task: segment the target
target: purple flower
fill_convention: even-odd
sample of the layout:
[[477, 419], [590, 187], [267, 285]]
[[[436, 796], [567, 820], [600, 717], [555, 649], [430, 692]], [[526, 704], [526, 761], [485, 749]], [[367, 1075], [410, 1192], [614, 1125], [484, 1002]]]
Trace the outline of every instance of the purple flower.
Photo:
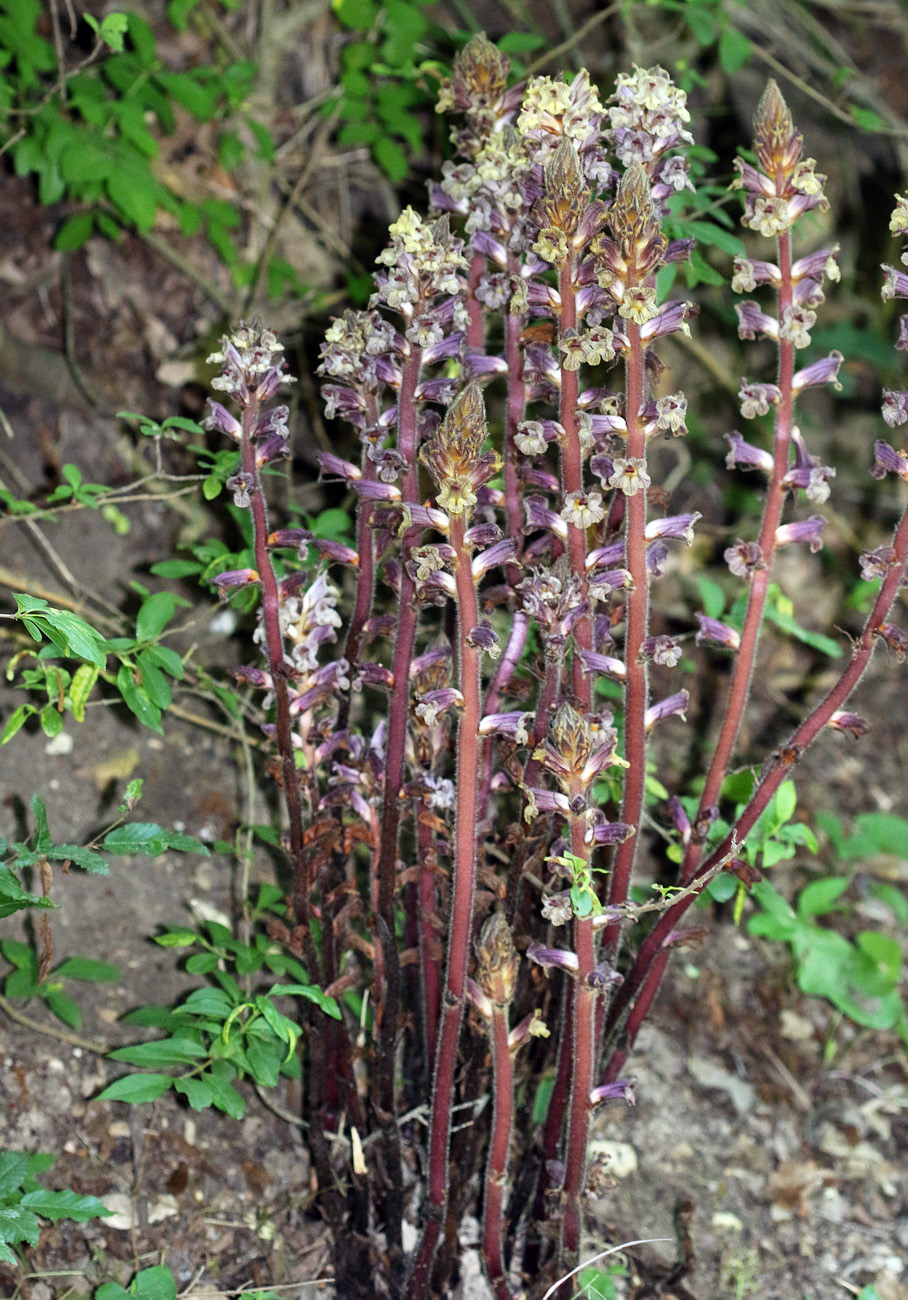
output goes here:
[[[660, 308], [657, 313], [643, 324], [640, 329], [641, 339], [647, 342], [678, 332], [689, 336], [690, 330], [687, 322], [699, 313], [699, 304], [683, 301], [672, 301]], [[626, 350], [628, 345], [626, 337], [622, 335], [622, 350]], [[615, 338], [617, 348], [619, 336], [616, 331]]]
[[251, 504], [251, 493], [255, 487], [255, 478], [253, 474], [244, 471], [240, 471], [226, 479], [225, 487], [233, 493], [234, 504], [239, 508], [249, 508]]
[[698, 511], [691, 513], [651, 520], [646, 526], [645, 533], [646, 540], [665, 539], [675, 539], [684, 541], [687, 545], [691, 545], [693, 541], [693, 528], [702, 516]]
[[896, 427], [908, 422], [908, 392], [893, 390], [884, 390], [882, 410], [883, 418], [889, 427]]
[[359, 481], [362, 477], [362, 470], [357, 466], [331, 453], [320, 451], [315, 455], [322, 476], [328, 475], [337, 477], [349, 482]]
[[760, 568], [765, 568], [762, 549], [757, 543], [737, 539], [734, 546], [727, 548], [724, 553], [724, 558], [732, 574], [738, 577], [750, 579], [755, 571]]
[[227, 436], [239, 442], [242, 436], [242, 428], [238, 420], [221, 404], [209, 398], [207, 403], [206, 414], [202, 422], [203, 427], [210, 432], [217, 432]]
[[777, 405], [781, 399], [781, 391], [776, 384], [764, 383], [750, 383], [742, 379], [738, 395], [741, 406], [742, 418], [749, 419], [767, 415], [770, 405]]
[[592, 651], [580, 650], [580, 656], [585, 669], [589, 673], [598, 673], [623, 682], [626, 678], [626, 667], [622, 660]]
[[874, 630], [874, 634], [885, 642], [888, 649], [894, 653], [899, 663], [903, 663], [908, 653], [908, 635], [895, 625], [890, 623], [884, 623]]
[[680, 643], [670, 636], [664, 635], [647, 637], [643, 643], [642, 650], [643, 657], [659, 665], [673, 667], [680, 661], [682, 651]]
[[791, 342], [796, 349], [802, 349], [810, 345], [809, 331], [816, 322], [816, 313], [804, 305], [796, 303], [783, 310], [778, 330], [778, 337]]
[[727, 468], [742, 466], [746, 468], [757, 467], [768, 473], [772, 471], [773, 465], [773, 459], [770, 453], [745, 441], [740, 433], [734, 431], [723, 436], [730, 447], [726, 459]]
[[533, 713], [513, 711], [504, 713], [486, 715], [481, 721], [478, 728], [479, 734], [484, 736], [497, 735], [503, 736], [513, 739], [517, 744], [524, 745], [530, 743], [530, 732], [533, 722]]
[[815, 553], [821, 549], [823, 544], [821, 535], [828, 521], [822, 516], [812, 516], [807, 519], [796, 521], [783, 525], [776, 529], [775, 538], [776, 545], [780, 547], [791, 544], [801, 542], [807, 542], [811, 551]]
[[452, 707], [464, 707], [464, 698], [460, 691], [452, 687], [445, 687], [439, 689], [427, 691], [421, 695], [415, 709], [416, 714], [422, 721], [424, 725], [430, 727], [435, 725], [440, 715]]
[[884, 578], [896, 560], [896, 552], [892, 546], [884, 546], [871, 551], [866, 551], [861, 554], [860, 561], [862, 579], [868, 582]]
[[600, 810], [592, 810], [591, 825], [585, 836], [586, 842], [602, 846], [613, 846], [621, 844], [635, 834], [635, 827], [622, 822], [608, 822]]
[[565, 924], [573, 917], [574, 913], [569, 890], [564, 890], [554, 894], [542, 896], [542, 918], [549, 920], [552, 925], [556, 927]]
[[473, 558], [471, 567], [474, 579], [478, 581], [490, 570], [495, 567], [507, 565], [516, 559], [518, 552], [518, 544], [515, 538], [506, 538], [499, 541]]
[[527, 957], [531, 960], [547, 969], [552, 968], [559, 968], [575, 975], [579, 969], [579, 961], [577, 955], [572, 952], [544, 947], [543, 945], [537, 942], [531, 942], [526, 949]]
[[725, 623], [701, 613], [694, 614], [700, 627], [694, 639], [698, 645], [707, 642], [731, 650], [738, 650], [740, 646], [740, 635], [738, 631]]
[[870, 472], [875, 479], [883, 479], [887, 473], [893, 473], [908, 482], [908, 454], [902, 451], [896, 452], [892, 446], [883, 440], [877, 440], [874, 445], [875, 463]]
[[736, 293], [752, 293], [759, 285], [768, 283], [777, 284], [781, 281], [781, 273], [777, 265], [766, 261], [752, 260], [736, 255], [733, 260], [734, 273], [731, 284], [732, 291]]
[[884, 301], [895, 297], [908, 298], [908, 274], [884, 263], [882, 267], [885, 273], [884, 285], [881, 291], [881, 296]]
[[831, 728], [849, 733], [856, 741], [869, 732], [871, 728], [867, 721], [855, 713], [841, 710], [835, 712], [831, 717], [827, 725]]
[[255, 460], [257, 467], [262, 467], [282, 458], [287, 458], [291, 455], [289, 443], [286, 437], [280, 434], [276, 433], [259, 443], [256, 449]]
[[552, 532], [563, 541], [567, 541], [568, 529], [564, 520], [550, 508], [544, 498], [537, 496], [528, 496], [523, 501], [526, 520], [525, 531], [529, 532], [538, 529], [545, 529]]
[[635, 1105], [636, 1078], [631, 1077], [626, 1079], [620, 1079], [608, 1084], [601, 1085], [593, 1089], [590, 1095], [590, 1104], [594, 1106], [609, 1100], [621, 1100], [632, 1106]]
[[500, 658], [501, 652], [498, 635], [489, 623], [483, 623], [466, 634], [466, 643], [472, 648], [487, 653], [494, 659]]
[[738, 316], [738, 336], [743, 339], [755, 339], [759, 333], [774, 340], [779, 338], [779, 324], [775, 319], [762, 311], [758, 303], [752, 300], [748, 300], [735, 306], [735, 310]]
[[219, 596], [222, 602], [226, 600], [230, 592], [241, 589], [247, 586], [257, 584], [260, 580], [260, 575], [255, 569], [247, 568], [222, 572], [211, 580], [213, 584], [218, 590]]
[[645, 727], [648, 732], [662, 719], [676, 714], [686, 720], [686, 711], [689, 701], [689, 694], [685, 689], [658, 702], [647, 709], [645, 715]]
[[692, 827], [687, 813], [680, 799], [676, 796], [672, 796], [668, 802], [668, 811], [673, 824], [680, 835], [682, 844], [686, 847], [690, 842], [692, 834]]
[[821, 386], [827, 383], [833, 383], [838, 391], [842, 389], [837, 380], [838, 372], [843, 360], [841, 352], [833, 351], [827, 356], [822, 358], [794, 374], [792, 382], [795, 394], [812, 386]]
[[786, 473], [782, 481], [784, 486], [797, 488], [805, 490], [808, 499], [819, 504], [827, 500], [830, 494], [829, 481], [836, 473], [835, 468], [812, 463], [796, 465]]

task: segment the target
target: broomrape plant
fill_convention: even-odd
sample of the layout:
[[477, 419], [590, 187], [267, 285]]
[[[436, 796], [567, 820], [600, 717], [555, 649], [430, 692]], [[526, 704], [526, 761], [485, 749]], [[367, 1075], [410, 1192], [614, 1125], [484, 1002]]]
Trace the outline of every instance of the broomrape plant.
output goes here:
[[[658, 296], [658, 273], [690, 256], [692, 241], [666, 237], [667, 199], [690, 188], [686, 98], [661, 68], [632, 70], [604, 105], [587, 74], [508, 87], [508, 60], [479, 36], [459, 56], [439, 108], [456, 115], [455, 156], [432, 191], [429, 217], [408, 208], [392, 226], [368, 311], [347, 311], [329, 328], [320, 360], [328, 415], [352, 425], [361, 455], [320, 454], [321, 474], [357, 495], [356, 549], [269, 524], [261, 471], [288, 451], [287, 408], [271, 404], [285, 376], [279, 341], [267, 330], [241, 324], [215, 354], [226, 404], [211, 403], [207, 425], [239, 443], [243, 463], [228, 485], [253, 518], [255, 568], [220, 575], [220, 592], [258, 585], [260, 661], [239, 674], [268, 697], [293, 886], [283, 939], [329, 996], [344, 1000], [342, 1019], [314, 1018], [303, 1042], [308, 1133], [324, 1213], [334, 1236], [338, 1296], [450, 1296], [465, 1214], [481, 1219], [481, 1254], [495, 1300], [555, 1293], [564, 1300], [583, 1246], [590, 1124], [597, 1106], [634, 1101], [628, 1061], [675, 948], [700, 935], [682, 923], [699, 893], [720, 873], [734, 873], [745, 888], [761, 874], [747, 840], [808, 747], [828, 729], [860, 734], [867, 725], [845, 707], [879, 641], [904, 660], [908, 638], [890, 619], [908, 558], [908, 513], [901, 516], [890, 544], [861, 556], [863, 576], [879, 583], [873, 605], [840, 676], [762, 769], [745, 804], [722, 795], [737, 749], [779, 550], [792, 545], [820, 549], [833, 471], [808, 450], [795, 410], [805, 389], [836, 382], [840, 353], [799, 368], [828, 280], [839, 279], [834, 247], [793, 258], [793, 229], [825, 202], [822, 182], [774, 82], [756, 110], [753, 163], [738, 161], [744, 225], [775, 260], [736, 259], [733, 285], [738, 317], [740, 337], [771, 339], [779, 358], [774, 382], [741, 381], [741, 417], [772, 416], [770, 446], [728, 433], [728, 466], [753, 471], [765, 486], [760, 524], [744, 519], [724, 558], [745, 597], [740, 625], [699, 612], [688, 634], [659, 610], [659, 582], [693, 538], [699, 514], [666, 514], [656, 443], [686, 434], [686, 396], [665, 390], [659, 340], [689, 331], [694, 305]], [[731, 654], [726, 701], [695, 796], [655, 798], [653, 730], [680, 726], [690, 699], [677, 683], [684, 638]], [[641, 905], [630, 890], [643, 863], [649, 875], [677, 870], [676, 885]], [[908, 480], [908, 454], [878, 441], [872, 474]], [[892, 427], [908, 420], [908, 393], [886, 392], [883, 416]], [[887, 267], [884, 297], [908, 297], [908, 274]], [[890, 229], [908, 236], [908, 199], [899, 198]], [[651, 925], [639, 941], [633, 924], [645, 913]], [[908, 349], [908, 315], [896, 346]]]

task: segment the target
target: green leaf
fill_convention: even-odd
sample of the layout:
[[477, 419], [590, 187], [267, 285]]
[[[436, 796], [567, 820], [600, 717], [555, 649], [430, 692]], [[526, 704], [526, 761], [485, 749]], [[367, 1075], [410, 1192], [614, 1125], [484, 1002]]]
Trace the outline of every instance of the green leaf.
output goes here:
[[856, 938], [857, 947], [880, 971], [883, 976], [894, 985], [898, 982], [901, 973], [902, 961], [902, 953], [899, 943], [894, 937], [873, 931], [862, 931]]
[[842, 649], [838, 642], [829, 637], [802, 627], [795, 619], [772, 605], [768, 604], [765, 608], [765, 615], [768, 620], [793, 637], [832, 658], [836, 658], [842, 655]]
[[29, 704], [19, 705], [10, 716], [0, 737], [0, 745], [6, 745], [18, 732], [30, 716], [36, 712], [35, 706]]
[[373, 152], [376, 162], [380, 168], [391, 181], [396, 184], [401, 182], [409, 172], [409, 162], [402, 148], [393, 140], [386, 136], [382, 136], [373, 146]]
[[212, 1104], [235, 1119], [242, 1119], [245, 1111], [245, 1103], [243, 1097], [232, 1087], [230, 1079], [234, 1077], [234, 1069], [225, 1062], [215, 1063], [219, 1069], [214, 1068], [200, 1077], [212, 1088]]
[[83, 1021], [82, 1011], [76, 1002], [61, 991], [51, 989], [43, 994], [47, 1005], [54, 1015], [71, 1028], [79, 1029]]
[[43, 799], [35, 793], [31, 799], [30, 804], [36, 825], [35, 849], [38, 854], [47, 852], [52, 846], [52, 840], [49, 829], [47, 818], [46, 806]]
[[711, 618], [720, 618], [725, 608], [726, 602], [726, 596], [721, 586], [712, 580], [702, 576], [697, 580], [705, 614]]
[[158, 637], [172, 617], [176, 609], [177, 599], [173, 592], [162, 591], [153, 594], [143, 601], [138, 614], [136, 624], [136, 638], [140, 641], [150, 641]]
[[194, 991], [175, 1009], [179, 1012], [190, 1012], [201, 1015], [215, 1017], [222, 1020], [226, 1018], [233, 1009], [234, 1003], [227, 993], [221, 989], [205, 987]]
[[53, 970], [54, 978], [64, 978], [97, 983], [116, 980], [121, 974], [120, 968], [101, 961], [85, 958], [72, 958], [67, 960]]
[[171, 560], [158, 563], [151, 566], [150, 571], [153, 575], [169, 578], [181, 578], [196, 575], [202, 571], [203, 566], [196, 561], [182, 560]]
[[849, 885], [849, 880], [838, 877], [830, 877], [812, 882], [803, 889], [797, 901], [797, 914], [804, 920], [833, 911], [837, 900]]
[[53, 246], [56, 250], [66, 252], [78, 250], [88, 241], [94, 231], [94, 215], [88, 211], [69, 218], [59, 229], [54, 239]]
[[34, 947], [30, 944], [15, 940], [7, 939], [0, 942], [0, 950], [5, 958], [17, 969], [31, 972], [36, 975], [38, 968], [37, 956]]
[[105, 836], [102, 846], [103, 851], [119, 855], [141, 854], [155, 858], [168, 850], [187, 851], [209, 856], [209, 850], [202, 842], [191, 836], [169, 831], [153, 823], [130, 823], [113, 829]]
[[[40, 1223], [33, 1213], [16, 1206], [0, 1210], [0, 1241], [16, 1244], [24, 1241], [32, 1245], [36, 1244], [40, 1235]], [[18, 1260], [13, 1255], [13, 1262], [19, 1264]]]
[[510, 32], [503, 35], [497, 42], [498, 49], [503, 53], [516, 54], [528, 53], [539, 48], [545, 44], [545, 38], [539, 34], [527, 32]]
[[132, 1294], [118, 1283], [112, 1282], [104, 1284], [97, 1289], [94, 1294], [94, 1300], [133, 1300]]
[[718, 46], [718, 54], [720, 66], [727, 76], [734, 76], [749, 60], [753, 51], [752, 44], [745, 35], [729, 25], [721, 33]]
[[71, 1190], [54, 1191], [45, 1189], [39, 1189], [28, 1193], [21, 1199], [20, 1206], [53, 1222], [65, 1219], [82, 1222], [98, 1217], [110, 1217], [113, 1213], [97, 1197], [80, 1195]]
[[284, 1042], [288, 1044], [288, 1055], [292, 1054], [298, 1040], [301, 1028], [275, 1008], [268, 996], [260, 996], [255, 998], [255, 1005], [257, 1009], [277, 1036]]
[[201, 1078], [192, 1078], [186, 1077], [174, 1081], [174, 1091], [179, 1094], [185, 1096], [192, 1110], [200, 1111], [209, 1107], [213, 1104], [213, 1092], [208, 1082]]
[[136, 682], [133, 670], [126, 664], [121, 664], [117, 674], [117, 687], [126, 705], [143, 725], [163, 735], [163, 728], [161, 724], [161, 710], [153, 702], [144, 686]]
[[158, 207], [158, 191], [154, 176], [147, 160], [134, 153], [130, 164], [125, 166], [121, 159], [106, 181], [105, 187], [110, 200], [119, 213], [142, 233], [149, 231], [155, 223]]
[[269, 1044], [251, 1036], [246, 1047], [246, 1056], [255, 1082], [266, 1087], [275, 1087], [278, 1081], [284, 1052], [273, 1043]]
[[105, 875], [109, 874], [109, 866], [102, 856], [83, 846], [66, 844], [54, 846], [47, 851], [47, 857], [53, 860], [70, 862], [82, 869], [94, 874]]
[[332, 9], [337, 17], [345, 26], [362, 31], [368, 31], [372, 26], [378, 14], [378, 10], [374, 0], [332, 0]]
[[145, 1067], [165, 1067], [186, 1064], [192, 1064], [206, 1055], [206, 1050], [198, 1043], [189, 1039], [174, 1037], [163, 1040], [148, 1042], [118, 1049], [108, 1054], [110, 1059]]
[[6, 1196], [16, 1191], [23, 1183], [29, 1171], [29, 1162], [28, 1157], [24, 1152], [5, 1150], [0, 1153], [0, 1196]]
[[888, 123], [878, 114], [872, 110], [851, 105], [849, 111], [853, 120], [862, 129], [870, 132], [889, 131]]
[[138, 1273], [131, 1284], [130, 1291], [139, 1300], [176, 1300], [177, 1292], [177, 1286], [170, 1269], [164, 1266], [153, 1266]]
[[162, 947], [172, 947], [177, 948], [191, 946], [200, 941], [197, 932], [187, 929], [170, 929], [165, 933], [154, 937], [154, 941]]
[[64, 725], [62, 715], [53, 705], [47, 704], [40, 710], [39, 719], [43, 732], [48, 738], [53, 738], [60, 734]]
[[101, 144], [87, 131], [79, 131], [73, 143], [62, 152], [59, 165], [63, 179], [70, 184], [80, 184], [103, 181], [110, 176], [114, 166], [114, 162], [110, 149]]
[[867, 859], [883, 854], [908, 862], [908, 819], [885, 813], [864, 813], [856, 817], [854, 833], [846, 838], [841, 848], [841, 855], [844, 860]]
[[71, 681], [68, 694], [73, 715], [76, 721], [80, 723], [84, 721], [86, 704], [99, 676], [100, 670], [96, 664], [90, 663], [82, 663], [76, 671]]
[[98, 1100], [117, 1100], [136, 1104], [152, 1102], [158, 1099], [170, 1088], [174, 1081], [169, 1075], [147, 1073], [129, 1075], [113, 1082], [98, 1095]]

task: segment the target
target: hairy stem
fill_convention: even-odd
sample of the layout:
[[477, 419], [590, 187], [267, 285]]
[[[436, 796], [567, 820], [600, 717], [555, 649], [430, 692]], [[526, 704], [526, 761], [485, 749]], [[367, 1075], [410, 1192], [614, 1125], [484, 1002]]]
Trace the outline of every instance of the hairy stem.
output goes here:
[[[759, 538], [763, 561], [752, 576], [739, 649], [735, 660], [726, 708], [701, 795], [695, 823], [700, 823], [708, 810], [716, 805], [740, 729], [749, 696], [774, 555], [776, 530], [780, 524], [786, 493], [783, 481], [788, 469], [793, 415], [793, 383], [795, 348], [791, 340], [779, 339], [779, 386], [782, 396], [776, 412], [772, 469], [765, 502]], [[781, 279], [778, 296], [778, 317], [792, 304], [793, 287], [792, 279], [791, 236], [785, 231], [779, 237], [779, 264]], [[702, 852], [702, 843], [695, 837], [687, 847], [680, 877], [682, 885], [694, 878]]]
[[407, 1300], [427, 1300], [432, 1264], [444, 1219], [449, 1191], [448, 1159], [458, 1047], [463, 1017], [466, 979], [471, 936], [476, 869], [476, 832], [478, 809], [480, 750], [478, 731], [481, 714], [479, 651], [469, 645], [468, 635], [480, 622], [476, 589], [464, 536], [466, 529], [463, 514], [451, 518], [450, 541], [458, 557], [455, 574], [458, 615], [458, 647], [459, 687], [464, 701], [457, 729], [457, 797], [453, 851], [453, 876], [449, 909], [450, 913], [444, 993], [433, 1089], [428, 1155], [428, 1177], [425, 1226], [415, 1262]]

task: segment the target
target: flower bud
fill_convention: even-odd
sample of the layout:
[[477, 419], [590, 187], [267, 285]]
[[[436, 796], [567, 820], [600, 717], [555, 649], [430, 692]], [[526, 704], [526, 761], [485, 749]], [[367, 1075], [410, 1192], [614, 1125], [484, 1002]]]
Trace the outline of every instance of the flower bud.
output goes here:
[[477, 981], [481, 989], [494, 1005], [501, 1007], [506, 1006], [513, 1000], [520, 960], [514, 944], [510, 928], [503, 914], [496, 911], [485, 923], [476, 944], [477, 965]]

